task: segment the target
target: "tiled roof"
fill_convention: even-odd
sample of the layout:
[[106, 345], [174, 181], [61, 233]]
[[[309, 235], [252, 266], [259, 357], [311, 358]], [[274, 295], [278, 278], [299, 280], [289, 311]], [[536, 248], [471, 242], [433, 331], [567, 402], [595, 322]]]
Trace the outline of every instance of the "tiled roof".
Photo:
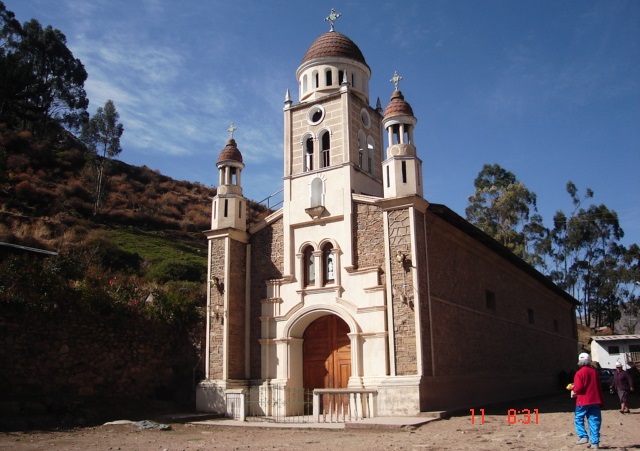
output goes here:
[[640, 340], [640, 335], [609, 335], [605, 336], [591, 336], [590, 339], [596, 341], [606, 341], [629, 340]]
[[413, 111], [409, 103], [404, 100], [404, 97], [400, 90], [395, 90], [392, 95], [389, 103], [386, 108], [384, 112], [384, 118], [389, 117], [403, 115], [409, 116], [413, 116]]
[[303, 58], [302, 63], [315, 59], [320, 58], [340, 57], [352, 59], [361, 63], [367, 65], [364, 56], [356, 44], [343, 34], [335, 31], [330, 31], [317, 38], [307, 51]]
[[240, 152], [234, 139], [230, 138], [227, 142], [225, 148], [223, 148], [218, 157], [218, 162], [228, 160], [232, 160], [236, 161], [241, 162], [243, 161], [241, 152]]

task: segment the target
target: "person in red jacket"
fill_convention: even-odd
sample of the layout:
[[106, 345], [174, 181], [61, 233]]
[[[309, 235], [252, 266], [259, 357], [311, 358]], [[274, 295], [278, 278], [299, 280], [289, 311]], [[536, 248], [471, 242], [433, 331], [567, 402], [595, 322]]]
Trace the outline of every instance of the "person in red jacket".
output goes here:
[[[597, 372], [591, 365], [591, 359], [588, 353], [580, 353], [578, 364], [579, 368], [575, 375], [571, 393], [572, 398], [576, 398], [575, 419], [574, 417], [576, 431], [578, 438], [577, 444], [588, 444], [590, 435], [590, 449], [599, 449], [600, 435], [600, 429], [602, 421], [601, 410], [603, 403], [600, 378]], [[585, 417], [589, 427], [589, 433], [588, 435], [585, 429]]]

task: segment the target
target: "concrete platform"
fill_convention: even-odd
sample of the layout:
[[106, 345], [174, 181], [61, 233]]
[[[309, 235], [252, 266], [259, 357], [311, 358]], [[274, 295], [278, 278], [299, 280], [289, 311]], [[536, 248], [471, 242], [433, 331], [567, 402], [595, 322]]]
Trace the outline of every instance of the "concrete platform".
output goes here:
[[438, 420], [444, 417], [443, 415], [433, 416], [428, 416], [409, 417], [382, 417], [368, 418], [344, 423], [330, 422], [283, 422], [261, 421], [242, 421], [225, 418], [207, 419], [195, 421], [188, 421], [189, 424], [208, 426], [225, 426], [248, 427], [303, 429], [404, 429], [417, 428], [427, 423]]

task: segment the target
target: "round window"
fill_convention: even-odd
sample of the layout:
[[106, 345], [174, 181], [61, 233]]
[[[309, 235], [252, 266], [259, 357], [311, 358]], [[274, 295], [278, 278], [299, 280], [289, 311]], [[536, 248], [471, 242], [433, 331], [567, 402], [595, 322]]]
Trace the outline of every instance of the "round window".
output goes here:
[[369, 114], [367, 110], [363, 108], [361, 111], [361, 120], [366, 129], [370, 128], [371, 122], [371, 120]]
[[320, 105], [315, 105], [308, 111], [307, 116], [307, 122], [311, 125], [316, 125], [320, 123], [323, 119], [325, 114], [324, 108]]

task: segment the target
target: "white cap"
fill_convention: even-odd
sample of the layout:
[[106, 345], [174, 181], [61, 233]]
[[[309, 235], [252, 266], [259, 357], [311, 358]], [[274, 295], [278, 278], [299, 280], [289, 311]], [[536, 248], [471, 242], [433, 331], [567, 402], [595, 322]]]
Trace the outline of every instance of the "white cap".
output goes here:
[[622, 363], [618, 361], [616, 364], [616, 367], [620, 367], [620, 368], [622, 367]]
[[579, 362], [577, 363], [587, 364], [591, 362], [591, 359], [589, 354], [587, 353], [581, 353], [579, 356]]

